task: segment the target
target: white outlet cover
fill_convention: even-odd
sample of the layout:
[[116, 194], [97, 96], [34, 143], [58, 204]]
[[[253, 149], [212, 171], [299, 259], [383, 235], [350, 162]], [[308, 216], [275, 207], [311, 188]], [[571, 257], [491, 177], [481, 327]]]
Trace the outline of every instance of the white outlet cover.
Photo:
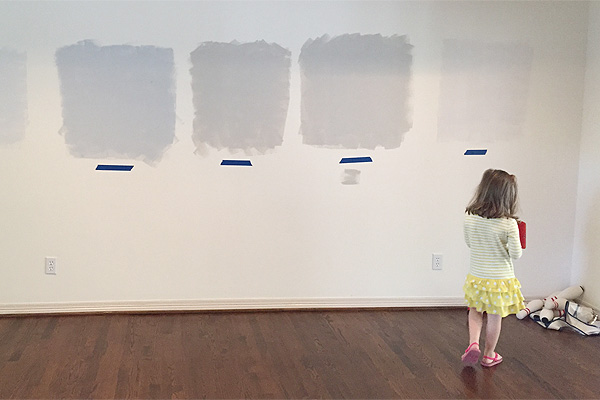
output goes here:
[[443, 256], [444, 255], [435, 253], [433, 254], [432, 255], [432, 269], [435, 270], [442, 270], [443, 268]]
[[57, 258], [55, 257], [46, 257], [45, 260], [45, 273], [48, 274], [52, 275], [56, 275], [57, 265]]

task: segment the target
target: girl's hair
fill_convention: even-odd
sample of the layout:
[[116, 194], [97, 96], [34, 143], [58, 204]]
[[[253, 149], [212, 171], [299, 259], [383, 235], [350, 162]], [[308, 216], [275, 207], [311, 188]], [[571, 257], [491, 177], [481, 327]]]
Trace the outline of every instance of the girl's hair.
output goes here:
[[516, 177], [502, 170], [489, 169], [485, 171], [472, 199], [466, 209], [467, 213], [481, 216], [487, 218], [512, 218], [517, 219], [516, 213], [518, 206], [518, 195]]

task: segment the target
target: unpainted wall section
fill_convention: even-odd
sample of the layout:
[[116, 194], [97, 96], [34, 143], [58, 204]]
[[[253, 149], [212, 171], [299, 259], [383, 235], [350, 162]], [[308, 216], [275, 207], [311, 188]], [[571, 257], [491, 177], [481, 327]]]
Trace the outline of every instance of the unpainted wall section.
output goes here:
[[585, 93], [578, 187], [577, 208], [577, 215], [575, 231], [575, 245], [572, 274], [572, 283], [584, 285], [584, 300], [596, 309], [600, 308], [600, 178], [600, 116], [597, 111], [600, 106], [600, 3], [595, 2], [590, 4], [587, 64], [585, 83]]

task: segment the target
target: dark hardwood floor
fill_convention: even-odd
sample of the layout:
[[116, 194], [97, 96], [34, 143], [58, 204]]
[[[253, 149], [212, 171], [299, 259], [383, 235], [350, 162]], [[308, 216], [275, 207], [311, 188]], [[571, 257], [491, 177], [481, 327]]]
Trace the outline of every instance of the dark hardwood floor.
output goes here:
[[546, 331], [529, 320], [519, 321], [513, 316], [505, 318], [498, 350], [504, 357], [504, 363], [490, 369], [461, 367], [460, 356], [468, 343], [465, 310], [444, 309], [440, 310], [330, 311], [306, 311], [223, 313], [14, 317], [0, 318], [0, 398], [263, 398], [437, 398], [600, 398], [600, 337], [581, 337], [571, 332]]

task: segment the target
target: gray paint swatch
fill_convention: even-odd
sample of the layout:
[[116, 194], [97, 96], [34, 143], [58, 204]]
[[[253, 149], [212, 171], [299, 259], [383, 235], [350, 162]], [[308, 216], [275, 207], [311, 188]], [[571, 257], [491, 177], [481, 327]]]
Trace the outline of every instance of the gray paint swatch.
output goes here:
[[438, 141], [460, 140], [465, 141], [491, 141], [514, 138], [520, 135], [526, 117], [528, 93], [533, 54], [533, 50], [527, 45], [515, 43], [487, 43], [459, 40], [445, 40], [443, 50], [442, 76], [440, 90], [438, 121]]
[[305, 144], [320, 146], [353, 149], [363, 148], [373, 149], [379, 146], [388, 149], [400, 147], [405, 133], [411, 129], [410, 90], [413, 46], [409, 44], [406, 36], [395, 35], [387, 37], [376, 35], [346, 34], [331, 39], [327, 36], [309, 40], [303, 45], [299, 59], [302, 80], [301, 134]]
[[172, 50], [150, 46], [131, 46], [127, 45], [99, 46], [90, 41], [84, 41], [74, 45], [61, 48], [55, 52], [61, 87], [63, 114], [63, 125], [62, 132], [72, 154], [78, 157], [105, 158], [123, 158], [142, 159], [150, 164], [156, 163], [175, 139], [175, 96], [174, 59]]
[[0, 49], [0, 144], [11, 144], [20, 140], [24, 137], [27, 120], [27, 78], [26, 55], [13, 50], [5, 49]]
[[205, 42], [191, 53], [193, 101], [195, 112], [193, 139], [199, 153], [207, 145], [216, 149], [243, 150], [256, 150], [262, 153], [282, 144], [289, 103], [290, 65], [290, 52], [278, 45], [259, 42], [241, 44], [236, 42], [228, 43]]

